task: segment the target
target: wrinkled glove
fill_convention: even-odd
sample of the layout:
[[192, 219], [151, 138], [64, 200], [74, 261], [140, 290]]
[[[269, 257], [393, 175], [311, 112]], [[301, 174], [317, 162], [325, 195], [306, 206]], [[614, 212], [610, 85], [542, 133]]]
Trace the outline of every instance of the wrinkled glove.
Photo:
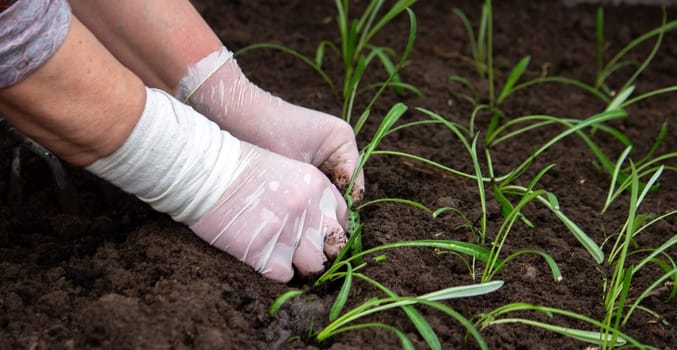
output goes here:
[[243, 142], [241, 154], [235, 177], [213, 207], [197, 222], [189, 227], [206, 241], [245, 262], [267, 277], [281, 281], [289, 281], [293, 275], [290, 262], [303, 274], [319, 273], [323, 268], [326, 256], [335, 257], [346, 242], [345, 229], [341, 224], [347, 222], [347, 209], [345, 201], [337, 190], [319, 170], [308, 164], [292, 160]]
[[327, 177], [312, 165], [287, 158], [238, 140], [192, 109], [159, 90], [148, 89], [144, 112], [124, 144], [112, 154], [89, 165], [87, 169], [150, 204], [154, 209], [169, 214], [174, 220], [187, 224], [199, 237], [218, 248], [227, 252], [254, 268], [268, 278], [283, 282], [289, 281], [294, 275], [293, 265], [304, 275], [320, 272], [328, 256], [335, 256], [347, 241], [344, 231], [347, 221], [347, 206], [341, 195]]
[[[290, 158], [309, 163], [321, 169], [339, 189], [345, 189], [357, 165], [359, 156], [353, 131], [349, 124], [331, 115], [291, 104], [261, 89], [246, 78], [237, 64], [230, 51], [223, 47], [188, 68], [188, 72], [179, 82], [175, 95], [180, 101], [185, 101], [201, 113], [217, 123], [221, 128], [241, 139]], [[352, 194], [355, 199], [361, 199], [364, 189], [364, 179], [361, 171], [353, 188]]]

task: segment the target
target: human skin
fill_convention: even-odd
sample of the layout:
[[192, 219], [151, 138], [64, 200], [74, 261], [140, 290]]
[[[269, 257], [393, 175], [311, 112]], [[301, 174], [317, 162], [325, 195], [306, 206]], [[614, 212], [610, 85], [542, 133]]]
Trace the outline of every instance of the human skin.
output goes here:
[[116, 59], [77, 18], [72, 18], [69, 30], [60, 48], [39, 68], [25, 79], [13, 85], [0, 89], [0, 113], [18, 129], [71, 164], [85, 166], [112, 153], [121, 146], [136, 124], [144, 108], [146, 96], [143, 82], [133, 73]]
[[98, 38], [116, 57], [138, 75], [148, 86], [162, 89], [173, 94], [179, 80], [186, 74], [187, 67], [221, 47], [222, 43], [189, 1], [148, 0], [141, 2], [134, 0], [109, 1], [95, 0], [70, 0], [70, 4], [73, 12]]

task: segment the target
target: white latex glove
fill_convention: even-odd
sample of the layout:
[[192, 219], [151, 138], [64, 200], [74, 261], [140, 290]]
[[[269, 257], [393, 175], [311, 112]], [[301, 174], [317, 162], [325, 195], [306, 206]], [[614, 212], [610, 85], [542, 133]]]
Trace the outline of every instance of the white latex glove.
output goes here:
[[283, 282], [289, 281], [294, 275], [293, 265], [303, 274], [320, 273], [328, 256], [335, 256], [347, 241], [344, 231], [347, 221], [347, 206], [341, 195], [327, 177], [312, 165], [287, 158], [238, 140], [192, 109], [159, 90], [147, 89], [146, 107], [139, 121], [125, 143], [111, 155], [89, 165], [87, 169], [150, 204], [154, 209], [169, 214], [177, 221], [187, 224], [203, 240], [247, 263], [268, 278]]
[[[188, 68], [188, 72], [179, 82], [175, 96], [182, 101], [186, 101], [198, 111], [217, 123], [220, 127], [241, 139], [290, 158], [309, 163], [319, 168], [330, 177], [333, 183], [342, 190], [346, 187], [358, 162], [359, 155], [353, 131], [350, 125], [337, 117], [289, 103], [261, 89], [246, 78], [237, 64], [230, 51], [223, 47]], [[360, 199], [364, 191], [364, 179], [361, 171], [351, 192], [355, 199]]]
[[215, 205], [196, 223], [189, 227], [206, 241], [245, 262], [267, 277], [281, 281], [287, 281], [293, 277], [290, 261], [303, 274], [319, 273], [323, 268], [326, 256], [335, 257], [346, 242], [345, 227], [341, 226], [347, 222], [347, 206], [339, 192], [318, 169], [308, 164], [292, 160], [243, 142], [240, 160], [235, 177]]

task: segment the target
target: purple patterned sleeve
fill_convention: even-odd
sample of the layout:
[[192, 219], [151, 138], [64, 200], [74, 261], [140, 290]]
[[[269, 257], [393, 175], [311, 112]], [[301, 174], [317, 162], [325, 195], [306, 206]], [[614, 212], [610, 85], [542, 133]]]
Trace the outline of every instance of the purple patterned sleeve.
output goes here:
[[0, 12], [0, 88], [7, 87], [20, 81], [32, 73], [48, 60], [61, 45], [68, 31], [71, 18], [71, 10], [66, 0], [19, 0]]

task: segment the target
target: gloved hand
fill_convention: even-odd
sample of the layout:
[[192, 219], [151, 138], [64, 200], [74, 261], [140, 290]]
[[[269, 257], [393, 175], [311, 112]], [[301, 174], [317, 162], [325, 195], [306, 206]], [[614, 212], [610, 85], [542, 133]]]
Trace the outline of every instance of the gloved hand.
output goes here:
[[[201, 113], [217, 123], [221, 128], [241, 139], [290, 158], [309, 163], [321, 169], [339, 189], [345, 189], [358, 162], [359, 156], [353, 131], [349, 124], [331, 115], [291, 104], [261, 89], [246, 78], [237, 64], [230, 51], [223, 47], [188, 68], [188, 72], [179, 82], [175, 95], [179, 100], [185, 101]], [[353, 199], [361, 199], [364, 189], [364, 179], [361, 171], [352, 190]]]
[[302, 274], [313, 274], [321, 271], [328, 256], [335, 257], [346, 242], [347, 206], [340, 193], [319, 170], [311, 165], [289, 159], [243, 142], [239, 162], [233, 178], [223, 194], [208, 212], [190, 228], [204, 240], [236, 257], [269, 278], [285, 282], [293, 277], [290, 261]]
[[124, 144], [112, 154], [87, 166], [88, 170], [138, 197], [159, 211], [170, 214], [174, 220], [187, 224], [202, 239], [238, 258], [273, 280], [285, 282], [294, 277], [293, 265], [303, 274], [320, 272], [327, 255], [334, 257], [347, 241], [344, 231], [347, 224], [347, 206], [341, 195], [327, 177], [312, 165], [293, 160], [238, 140], [192, 109], [159, 90], [146, 89], [147, 97], [144, 112]]

